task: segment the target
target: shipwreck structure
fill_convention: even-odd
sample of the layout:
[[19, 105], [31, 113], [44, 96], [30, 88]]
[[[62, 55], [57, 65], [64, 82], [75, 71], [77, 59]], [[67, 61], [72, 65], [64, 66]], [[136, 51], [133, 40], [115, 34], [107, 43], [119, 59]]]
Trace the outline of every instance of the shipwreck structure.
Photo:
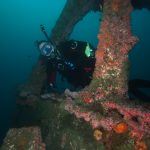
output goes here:
[[[126, 149], [146, 150], [150, 148], [149, 138], [150, 140], [150, 113], [147, 104], [140, 103], [137, 101], [130, 101], [128, 95], [128, 79], [129, 65], [128, 54], [139, 39], [132, 35], [130, 23], [130, 15], [133, 9], [130, 0], [68, 0], [55, 26], [52, 31], [51, 40], [56, 44], [64, 40], [68, 39], [71, 32], [75, 24], [85, 16], [85, 14], [91, 10], [98, 11], [103, 11], [103, 16], [98, 36], [99, 42], [96, 53], [96, 63], [92, 81], [87, 87], [78, 92], [72, 92], [67, 89], [63, 95], [54, 94], [52, 98], [61, 100], [60, 102], [54, 104], [49, 101], [43, 102], [40, 98], [40, 92], [43, 82], [45, 79], [46, 74], [43, 67], [38, 63], [34, 70], [28, 83], [22, 87], [19, 97], [18, 103], [22, 105], [28, 105], [36, 110], [36, 123], [41, 127], [43, 135], [44, 143], [40, 139], [39, 146], [42, 143], [42, 149], [45, 149], [45, 144], [47, 149], [93, 149], [105, 149], [109, 150]], [[3, 147], [8, 144], [8, 140], [11, 136], [9, 131]], [[18, 135], [15, 129], [10, 131], [13, 136], [13, 132]], [[23, 128], [24, 131], [29, 129]]]

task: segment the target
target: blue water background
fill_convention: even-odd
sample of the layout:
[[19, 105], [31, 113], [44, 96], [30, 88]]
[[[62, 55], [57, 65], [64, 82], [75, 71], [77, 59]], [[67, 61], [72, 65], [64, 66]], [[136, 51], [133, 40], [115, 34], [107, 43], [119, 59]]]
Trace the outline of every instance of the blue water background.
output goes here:
[[[19, 85], [25, 82], [28, 78], [31, 72], [33, 67], [36, 63], [39, 54], [37, 50], [34, 45], [34, 41], [37, 40], [44, 39], [44, 36], [40, 32], [39, 27], [40, 23], [45, 25], [49, 33], [55, 24], [65, 4], [66, 0], [58, 0], [54, 1], [46, 0], [14, 0], [16, 1], [8, 0], [1, 0], [0, 3], [0, 142], [11, 124], [15, 109], [16, 90]], [[150, 11], [144, 10], [138, 10], [133, 12], [132, 17], [132, 27], [134, 34], [140, 37], [140, 41], [130, 54], [130, 58], [132, 62], [131, 78], [141, 78], [150, 79], [150, 71], [149, 67], [150, 63], [150, 28]], [[87, 41], [91, 43], [96, 47], [98, 41], [97, 36], [101, 14], [99, 13], [90, 12], [89, 14], [85, 16], [83, 20], [78, 23], [75, 27], [70, 37], [71, 38], [79, 40]]]

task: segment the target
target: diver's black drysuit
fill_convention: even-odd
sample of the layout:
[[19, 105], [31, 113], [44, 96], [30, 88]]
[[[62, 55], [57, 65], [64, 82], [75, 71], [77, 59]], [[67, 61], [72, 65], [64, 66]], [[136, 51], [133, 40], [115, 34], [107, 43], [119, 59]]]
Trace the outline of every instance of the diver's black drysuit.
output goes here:
[[[90, 83], [94, 69], [95, 65], [95, 50], [89, 43], [80, 41], [70, 40], [68, 41], [62, 42], [56, 47], [57, 51], [56, 57], [52, 58], [49, 58], [45, 56], [42, 56], [42, 60], [43, 59], [47, 69], [47, 79], [48, 85], [56, 83], [55, 82], [56, 76], [56, 72], [58, 72], [64, 77], [68, 80], [68, 82], [72, 84], [75, 88], [79, 87], [83, 87]], [[91, 55], [88, 56], [84, 53], [88, 45], [91, 50]]]

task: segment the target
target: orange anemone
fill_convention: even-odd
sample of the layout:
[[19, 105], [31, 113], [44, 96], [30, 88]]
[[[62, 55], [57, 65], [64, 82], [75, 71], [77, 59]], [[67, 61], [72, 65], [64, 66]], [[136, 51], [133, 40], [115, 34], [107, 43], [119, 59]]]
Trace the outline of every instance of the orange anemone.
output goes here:
[[116, 133], [121, 134], [127, 132], [128, 128], [127, 124], [122, 122], [122, 123], [117, 124], [114, 128], [113, 128]]
[[102, 139], [102, 132], [100, 130], [96, 129], [93, 134], [95, 139], [98, 141]]

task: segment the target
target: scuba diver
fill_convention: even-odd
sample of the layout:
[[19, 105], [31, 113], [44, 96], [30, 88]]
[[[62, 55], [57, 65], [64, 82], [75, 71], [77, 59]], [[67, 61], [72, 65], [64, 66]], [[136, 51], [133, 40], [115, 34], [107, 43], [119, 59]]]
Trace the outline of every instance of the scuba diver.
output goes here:
[[50, 91], [57, 91], [56, 86], [56, 77], [58, 71], [62, 76], [66, 78], [69, 83], [75, 87], [75, 89], [84, 87], [90, 83], [94, 69], [95, 63], [95, 50], [96, 50], [92, 45], [87, 42], [72, 40], [70, 40], [59, 43], [59, 45], [55, 45], [49, 38], [47, 34], [43, 25], [41, 25], [41, 30], [44, 34], [47, 40], [45, 41], [39, 41], [37, 42], [37, 46], [41, 55], [40, 58], [42, 61], [44, 65], [46, 65], [47, 78], [46, 85], [45, 84], [41, 92], [42, 93], [47, 92], [47, 88]]

